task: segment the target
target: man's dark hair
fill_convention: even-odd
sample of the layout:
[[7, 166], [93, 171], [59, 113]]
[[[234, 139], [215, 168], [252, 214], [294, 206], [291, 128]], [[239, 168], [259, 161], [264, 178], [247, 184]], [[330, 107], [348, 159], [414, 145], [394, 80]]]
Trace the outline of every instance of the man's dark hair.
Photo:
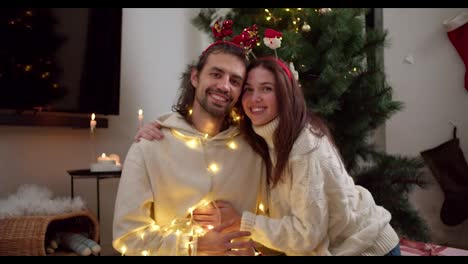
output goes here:
[[[183, 73], [181, 77], [181, 85], [179, 88], [179, 95], [176, 102], [172, 107], [172, 110], [180, 114], [188, 121], [189, 110], [191, 109], [195, 98], [195, 88], [191, 83], [191, 73], [192, 69], [196, 69], [199, 74], [206, 64], [208, 57], [212, 54], [216, 54], [220, 53], [225, 54], [229, 54], [239, 58], [244, 64], [247, 69], [247, 67], [249, 62], [245, 54], [243, 49], [233, 44], [225, 43], [220, 43], [210, 47], [201, 54], [196, 65], [192, 64], [188, 65], [186, 69]], [[225, 121], [230, 122], [229, 117]], [[236, 106], [238, 105], [236, 102]]]

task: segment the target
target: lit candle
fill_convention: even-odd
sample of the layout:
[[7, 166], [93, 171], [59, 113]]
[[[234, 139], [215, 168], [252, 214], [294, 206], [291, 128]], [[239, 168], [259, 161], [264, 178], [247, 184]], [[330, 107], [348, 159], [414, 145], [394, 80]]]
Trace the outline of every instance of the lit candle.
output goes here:
[[115, 161], [116, 165], [121, 165], [120, 162], [120, 157], [116, 154], [110, 154], [108, 157], [113, 160]]
[[103, 152], [100, 157], [99, 156], [97, 160], [99, 164], [100, 163], [103, 163], [116, 164], [116, 161], [110, 157], [106, 156], [105, 152], [104, 154]]
[[143, 124], [143, 110], [141, 109], [140, 108], [138, 112], [139, 128], [142, 128]]
[[91, 116], [90, 127], [90, 132], [93, 133], [94, 133], [95, 127], [96, 129], [97, 121], [95, 119], [95, 115], [93, 112]]

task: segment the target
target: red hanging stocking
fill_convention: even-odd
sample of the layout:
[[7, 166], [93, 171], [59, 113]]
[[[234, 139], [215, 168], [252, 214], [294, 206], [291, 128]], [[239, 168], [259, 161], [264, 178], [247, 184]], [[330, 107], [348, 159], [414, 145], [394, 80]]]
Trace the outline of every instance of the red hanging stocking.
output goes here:
[[[446, 26], [448, 37], [457, 51], [461, 57], [464, 63], [466, 68], [468, 69], [468, 12], [464, 12], [452, 18], [447, 20], [442, 23]], [[465, 88], [468, 92], [468, 70], [466, 70], [465, 75]]]

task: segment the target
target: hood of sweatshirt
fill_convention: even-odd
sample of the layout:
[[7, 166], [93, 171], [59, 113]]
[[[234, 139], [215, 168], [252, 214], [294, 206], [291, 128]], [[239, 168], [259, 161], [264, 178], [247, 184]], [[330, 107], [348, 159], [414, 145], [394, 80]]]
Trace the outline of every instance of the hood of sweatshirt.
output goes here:
[[[196, 129], [190, 124], [177, 112], [172, 112], [161, 115], [156, 121], [163, 127], [174, 130], [186, 136], [197, 137], [204, 137], [206, 134], [201, 132]], [[230, 126], [229, 128], [223, 131], [212, 137], [208, 137], [207, 139], [217, 141], [217, 140], [224, 141], [232, 138], [240, 134], [239, 128], [234, 126]]]

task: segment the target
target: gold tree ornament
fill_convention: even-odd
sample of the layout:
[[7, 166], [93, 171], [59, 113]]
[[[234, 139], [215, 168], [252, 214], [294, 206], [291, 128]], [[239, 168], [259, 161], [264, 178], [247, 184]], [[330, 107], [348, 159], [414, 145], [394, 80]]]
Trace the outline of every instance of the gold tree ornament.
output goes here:
[[329, 12], [333, 9], [329, 8], [320, 8], [318, 11], [319, 13], [324, 14]]
[[302, 27], [302, 31], [306, 32], [310, 32], [311, 28], [309, 24], [306, 22], [305, 21]]

